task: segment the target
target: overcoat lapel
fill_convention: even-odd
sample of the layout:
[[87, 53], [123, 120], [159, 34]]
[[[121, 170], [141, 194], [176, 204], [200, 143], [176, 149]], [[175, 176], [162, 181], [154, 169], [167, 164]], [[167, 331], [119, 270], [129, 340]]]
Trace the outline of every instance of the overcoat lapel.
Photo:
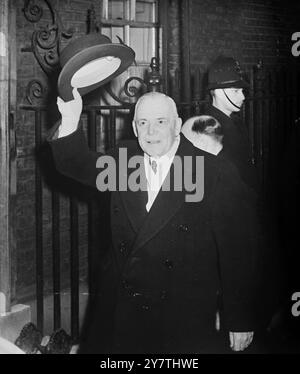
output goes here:
[[[179, 191], [174, 191], [174, 164], [173, 162], [168, 174], [149, 212], [145, 211], [148, 198], [147, 189], [147, 183], [144, 165], [142, 161], [140, 167], [141, 185], [143, 190], [133, 191], [129, 189], [126, 191], [120, 191], [121, 200], [128, 218], [133, 228], [137, 235], [133, 245], [132, 252], [141, 247], [161, 230], [176, 213], [185, 201], [186, 194], [191, 192], [184, 191], [184, 182], [182, 181], [183, 188]], [[194, 156], [194, 146], [182, 136], [176, 155], [181, 157], [182, 167], [184, 162], [183, 156]], [[137, 148], [134, 155], [134, 150], [128, 150], [128, 157], [136, 155]], [[128, 169], [128, 176], [137, 170]], [[142, 150], [138, 150], [138, 155], [143, 155]], [[195, 158], [193, 158], [193, 167], [195, 163]], [[169, 180], [169, 189], [167, 187]], [[183, 166], [182, 168], [182, 176], [183, 174]]]
[[[140, 187], [137, 191], [134, 191], [130, 188], [128, 186], [126, 191], [120, 191], [121, 200], [123, 204], [123, 206], [133, 230], [137, 233], [142, 225], [144, 220], [148, 213], [147, 214], [146, 206], [148, 198], [147, 189], [147, 183], [144, 165], [143, 158], [143, 152], [137, 146], [133, 149], [128, 147], [128, 160], [133, 156], [140, 156], [140, 165], [133, 169], [128, 167], [127, 170], [121, 170], [121, 174], [123, 172], [128, 182], [130, 176], [133, 176], [133, 173], [138, 173], [140, 177], [137, 183], [139, 183]], [[125, 175], [126, 171], [128, 173]]]
[[[184, 189], [184, 184], [182, 180], [183, 188], [179, 191], [174, 191], [174, 163], [172, 163], [170, 170], [162, 187], [142, 225], [138, 233], [131, 252], [133, 253], [140, 248], [160, 231], [177, 212], [185, 202], [186, 192]], [[183, 166], [183, 156], [187, 155], [192, 156], [193, 154], [193, 145], [186, 140], [182, 135], [181, 137], [181, 141], [176, 155], [181, 157], [182, 163]], [[166, 188], [169, 179], [170, 188]], [[183, 174], [183, 167], [182, 169], [182, 176]]]
[[[123, 203], [124, 208], [131, 225], [133, 229], [137, 234], [143, 222], [147, 215], [146, 205], [148, 199], [147, 188], [141, 190], [133, 191], [129, 189], [126, 191], [120, 191], [121, 200]], [[142, 174], [141, 179], [145, 179], [141, 183], [147, 186], [146, 176]], [[142, 165], [143, 170], [143, 174], [145, 174], [144, 167]]]
[[143, 223], [137, 235], [133, 248], [133, 252], [140, 248], [160, 231], [176, 213], [181, 207], [185, 200], [185, 191], [172, 191], [168, 192], [161, 189], [157, 197]]

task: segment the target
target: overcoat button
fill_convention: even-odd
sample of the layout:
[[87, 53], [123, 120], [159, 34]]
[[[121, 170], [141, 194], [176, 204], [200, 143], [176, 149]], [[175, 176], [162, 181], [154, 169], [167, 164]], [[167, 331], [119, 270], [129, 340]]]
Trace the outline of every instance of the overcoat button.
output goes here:
[[135, 292], [131, 295], [136, 298], [142, 296], [142, 294], [138, 292]]
[[172, 269], [173, 267], [173, 262], [171, 260], [167, 259], [166, 259], [164, 263], [164, 264], [168, 269]]
[[129, 260], [129, 264], [131, 265], [135, 265], [136, 264], [140, 261], [140, 257], [135, 257], [137, 256], [133, 257]]
[[119, 248], [120, 252], [123, 253], [126, 251], [126, 241], [122, 241], [121, 243], [120, 241]]
[[160, 296], [161, 300], [165, 300], [167, 297], [167, 291], [163, 290], [163, 292], [162, 290]]
[[179, 231], [186, 232], [188, 231], [188, 226], [184, 224], [180, 224], [178, 227]]
[[130, 288], [129, 284], [127, 280], [123, 279], [122, 282], [123, 286], [125, 289], [129, 289]]
[[147, 311], [151, 308], [147, 305], [142, 305], [142, 309], [145, 311]]
[[117, 206], [113, 206], [115, 207], [113, 209], [114, 213], [118, 213], [120, 210], [121, 209]]

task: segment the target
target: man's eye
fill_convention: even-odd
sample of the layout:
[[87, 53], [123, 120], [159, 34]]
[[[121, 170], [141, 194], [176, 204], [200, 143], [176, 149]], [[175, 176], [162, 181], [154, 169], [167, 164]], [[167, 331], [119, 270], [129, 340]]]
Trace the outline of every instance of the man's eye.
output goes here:
[[156, 122], [160, 125], [162, 125], [166, 124], [166, 120], [164, 119], [160, 119]]
[[144, 121], [140, 121], [138, 122], [139, 126], [143, 126], [148, 122]]

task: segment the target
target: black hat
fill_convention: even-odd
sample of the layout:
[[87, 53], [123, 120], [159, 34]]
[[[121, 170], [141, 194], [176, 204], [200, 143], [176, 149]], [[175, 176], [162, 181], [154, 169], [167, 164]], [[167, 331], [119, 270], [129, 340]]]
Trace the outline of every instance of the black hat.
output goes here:
[[115, 77], [119, 75], [131, 65], [135, 57], [135, 52], [129, 47], [123, 44], [116, 43], [112, 43], [110, 39], [104, 35], [95, 33], [83, 36], [73, 40], [63, 49], [60, 55], [60, 63], [62, 67], [58, 80], [58, 91], [63, 100], [68, 101], [73, 99], [72, 91], [74, 87], [78, 88], [79, 93], [83, 95], [95, 89], [111, 80]]
[[212, 64], [210, 68], [208, 74], [208, 90], [214, 89], [221, 88], [246, 88], [250, 85], [243, 79], [241, 70], [238, 61], [231, 57], [220, 56]]

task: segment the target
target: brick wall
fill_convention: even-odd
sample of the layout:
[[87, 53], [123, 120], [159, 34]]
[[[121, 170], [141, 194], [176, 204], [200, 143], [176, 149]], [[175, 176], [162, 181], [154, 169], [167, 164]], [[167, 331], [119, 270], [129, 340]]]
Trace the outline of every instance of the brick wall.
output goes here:
[[232, 55], [238, 59], [244, 64], [254, 64], [261, 58], [265, 64], [276, 65], [289, 62], [293, 60], [291, 53], [291, 36], [293, 32], [298, 31], [299, 27], [300, 4], [296, 2], [289, 2], [277, 0], [266, 0], [262, 1], [256, 0], [214, 0], [210, 1], [206, 0], [191, 0], [191, 26], [190, 24], [191, 35], [198, 35], [191, 38], [191, 58], [192, 64], [205, 65], [213, 59], [219, 54], [223, 54]]
[[[232, 56], [239, 60], [243, 67], [249, 68], [261, 60], [266, 67], [278, 68], [283, 65], [288, 64], [299, 66], [299, 60], [292, 56], [291, 51], [292, 42], [291, 37], [292, 33], [300, 30], [299, 20], [300, 14], [300, 3], [296, 1], [270, 0], [190, 0], [190, 22], [189, 26], [190, 40], [190, 51], [191, 73], [198, 67], [203, 74], [209, 65], [220, 54]], [[180, 14], [180, 1], [170, 1], [170, 28], [169, 35], [171, 50], [169, 56], [169, 66], [170, 76], [174, 79], [175, 69], [180, 67], [179, 52], [183, 57], [187, 50], [183, 51], [177, 35], [181, 33]], [[179, 11], [175, 11], [179, 5]]]

